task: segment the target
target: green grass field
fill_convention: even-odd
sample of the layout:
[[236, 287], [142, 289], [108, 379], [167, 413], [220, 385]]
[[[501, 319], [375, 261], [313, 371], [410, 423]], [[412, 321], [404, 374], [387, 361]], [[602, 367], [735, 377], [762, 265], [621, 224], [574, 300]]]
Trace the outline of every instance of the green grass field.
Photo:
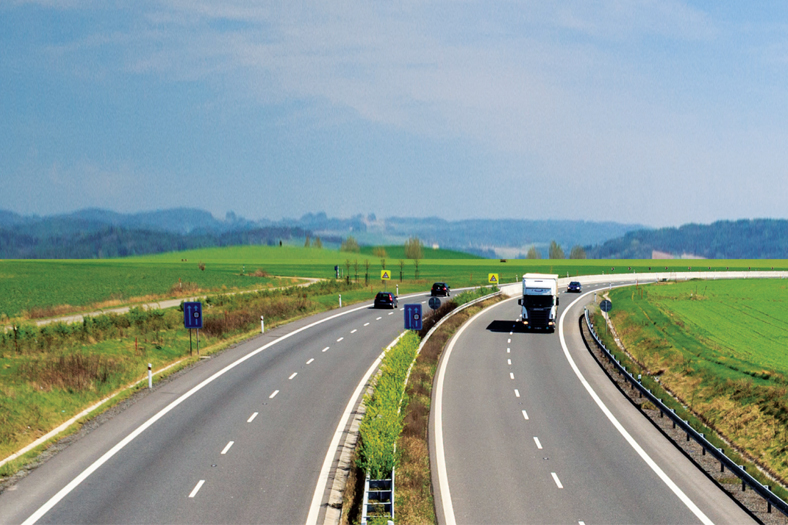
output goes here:
[[[79, 309], [109, 302], [126, 303], [136, 298], [170, 296], [179, 282], [192, 283], [196, 291], [213, 292], [239, 290], [286, 284], [271, 278], [250, 276], [259, 269], [272, 276], [333, 278], [335, 264], [346, 275], [363, 280], [368, 262], [370, 282], [377, 282], [382, 267], [380, 258], [374, 255], [372, 247], [363, 247], [361, 253], [346, 253], [335, 250], [293, 247], [241, 246], [195, 250], [121, 259], [95, 260], [0, 260], [0, 317], [17, 317], [23, 313], [66, 305]], [[660, 266], [655, 265], [656, 261], [552, 260], [511, 260], [483, 259], [459, 252], [426, 249], [419, 265], [418, 282], [444, 281], [456, 288], [486, 283], [488, 273], [498, 273], [502, 283], [513, 282], [525, 272], [543, 272], [574, 276], [587, 274], [662, 271], [685, 271], [691, 266], [692, 271], [752, 269], [788, 269], [788, 261], [659, 261]], [[403, 281], [417, 281], [415, 262], [404, 258], [403, 246], [386, 246], [386, 268], [392, 271], [395, 282], [399, 282], [401, 260]], [[202, 262], [205, 266], [204, 272], [197, 267]]]
[[788, 479], [788, 363], [786, 356], [788, 344], [788, 279], [760, 280], [694, 281], [621, 288], [610, 292], [613, 308], [611, 317], [623, 342], [632, 355], [708, 424], [716, 429], [782, 478]]

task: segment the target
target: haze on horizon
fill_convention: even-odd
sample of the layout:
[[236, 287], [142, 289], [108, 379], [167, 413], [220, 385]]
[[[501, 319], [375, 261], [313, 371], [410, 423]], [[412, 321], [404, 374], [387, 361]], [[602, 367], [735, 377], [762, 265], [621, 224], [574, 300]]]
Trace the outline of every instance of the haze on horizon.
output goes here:
[[51, 215], [95, 206], [125, 213], [186, 206], [205, 209], [222, 218], [230, 210], [249, 219], [296, 217], [320, 210], [337, 217], [374, 213], [378, 216], [594, 220], [661, 226], [755, 217], [788, 218], [786, 172], [788, 164], [788, 5], [782, 2], [740, 3], [668, 0], [535, 1], [363, 3], [144, 0], [110, 5], [94, 0], [12, 0], [0, 3], [0, 208], [23, 214]]

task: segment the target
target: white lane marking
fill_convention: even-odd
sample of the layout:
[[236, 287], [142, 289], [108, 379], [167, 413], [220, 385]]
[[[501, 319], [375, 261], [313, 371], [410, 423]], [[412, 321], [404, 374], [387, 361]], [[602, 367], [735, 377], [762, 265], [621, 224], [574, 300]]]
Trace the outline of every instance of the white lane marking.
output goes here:
[[391, 312], [387, 315], [393, 315], [394, 312]]
[[582, 374], [568, 350], [564, 333], [564, 319], [566, 315], [579, 300], [593, 292], [587, 292], [579, 297], [563, 310], [559, 323], [559, 339], [568, 362], [583, 386], [608, 419], [636, 452], [646, 463], [687, 507], [702, 523], [709, 525], [714, 524], [681, 489], [665, 473], [628, 432], [604, 403]]
[[422, 304], [426, 304], [427, 301], [422, 301]]
[[234, 441], [230, 441], [221, 452], [221, 455], [225, 455], [227, 453], [234, 443]]
[[529, 420], [529, 417], [526, 411], [527, 410], [522, 410], [522, 414], [525, 420]]
[[353, 329], [350, 333], [352, 334], [357, 332], [357, 329]]
[[[308, 525], [316, 525], [318, 517], [322, 504], [323, 496], [325, 492], [332, 464], [341, 438], [344, 436], [347, 423], [358, 399], [366, 388], [367, 382], [371, 376], [377, 369], [385, 353], [385, 351], [378, 356], [378, 357], [365, 374], [357, 386], [347, 405], [343, 414], [335, 431], [319, 474], [318, 480], [312, 500], [309, 513], [305, 523]], [[388, 350], [396, 344], [406, 332], [403, 332], [385, 349]]]
[[507, 353], [510, 353], [511, 352], [510, 348], [507, 348]]
[[377, 317], [376, 320], [380, 320], [383, 318], [381, 317]]
[[151, 426], [182, 403], [215, 380], [234, 368], [274, 345], [310, 328], [345, 315], [368, 308], [368, 303], [362, 306], [341, 312], [301, 327], [270, 342], [231, 363], [204, 380], [179, 397], [142, 424], [100, 457], [52, 497], [26, 520], [22, 525], [31, 525], [35, 523], [92, 474], [127, 445]]
[[257, 417], [258, 413], [259, 412], [254, 412], [247, 421], [247, 423], [250, 423]]
[[518, 389], [514, 389], [515, 394], [517, 398], [520, 398], [521, 397]]
[[511, 365], [512, 364], [511, 359], [506, 360], [508, 361], [508, 365]]
[[509, 335], [513, 335], [513, 331], [510, 331]]
[[194, 498], [198, 492], [205, 482], [205, 480], [200, 480], [189, 495], [188, 497], [190, 498]]
[[290, 375], [288, 379], [291, 380], [298, 375], [296, 374], [298, 373], [292, 373], [294, 374]]
[[279, 392], [279, 390], [275, 390], [269, 397], [269, 399], [273, 399]]
[[507, 343], [510, 344], [511, 343], [511, 339], [508, 339]]
[[508, 374], [510, 375], [510, 379], [513, 380], [514, 380], [514, 374], [512, 373]]
[[456, 519], [454, 514], [447, 474], [443, 433], [443, 423], [442, 408], [443, 388], [447, 367], [455, 344], [467, 328], [472, 325], [473, 321], [483, 314], [500, 305], [506, 304], [506, 301], [501, 301], [486, 309], [482, 310], [476, 314], [462, 326], [451, 340], [446, 348], [439, 364], [435, 395], [435, 407], [436, 415], [434, 419], [435, 452], [436, 456], [439, 495], [444, 515], [444, 521], [446, 525], [456, 525]]
[[328, 351], [330, 347], [326, 346], [328, 347], [326, 347], [321, 351], [324, 352]]
[[369, 325], [371, 323], [368, 322], [363, 325], [365, 327]]
[[341, 342], [344, 338], [345, 337], [341, 337], [337, 339], [337, 342]]
[[559, 479], [556, 473], [552, 472], [551, 471], [551, 476], [552, 476], [556, 484], [559, 489], [563, 489], [564, 488]]
[[310, 364], [316, 359], [312, 358], [305, 363], [308, 365]]
[[541, 450], [543, 449], [542, 445], [538, 437], [533, 437], [534, 441], [538, 449]]
[[585, 522], [584, 521], [580, 521], [579, 520], [578, 525], [585, 525]]

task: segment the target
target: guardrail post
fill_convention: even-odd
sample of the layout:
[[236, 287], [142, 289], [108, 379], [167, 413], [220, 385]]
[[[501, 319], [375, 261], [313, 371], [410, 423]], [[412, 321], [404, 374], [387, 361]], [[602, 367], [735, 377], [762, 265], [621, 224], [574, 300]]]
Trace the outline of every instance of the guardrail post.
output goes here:
[[[772, 510], [771, 500], [767, 499], [767, 513], [770, 514], [771, 514]], [[770, 485], [766, 485], [767, 491], [768, 489], [771, 493], [771, 487]]]

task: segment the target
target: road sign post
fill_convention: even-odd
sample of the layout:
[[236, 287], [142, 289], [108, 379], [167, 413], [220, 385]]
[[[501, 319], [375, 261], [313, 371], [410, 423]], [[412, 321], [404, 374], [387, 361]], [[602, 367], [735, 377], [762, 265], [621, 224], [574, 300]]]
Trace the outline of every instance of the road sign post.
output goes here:
[[189, 330], [190, 336], [190, 356], [192, 353], [192, 344], [191, 329], [197, 329], [197, 352], [199, 356], [199, 329], [203, 328], [202, 306], [202, 302], [183, 302], [184, 323], [184, 327]]
[[433, 311], [438, 309], [441, 305], [441, 300], [437, 297], [431, 297], [428, 302], [428, 303], [430, 307]]
[[408, 330], [421, 330], [423, 326], [422, 321], [422, 308], [421, 304], [406, 304], [404, 307], [405, 329]]
[[606, 333], [607, 335], [608, 314], [609, 312], [612, 308], [612, 304], [610, 300], [604, 299], [606, 300], [601, 301], [600, 305], [600, 309], [604, 312]]

